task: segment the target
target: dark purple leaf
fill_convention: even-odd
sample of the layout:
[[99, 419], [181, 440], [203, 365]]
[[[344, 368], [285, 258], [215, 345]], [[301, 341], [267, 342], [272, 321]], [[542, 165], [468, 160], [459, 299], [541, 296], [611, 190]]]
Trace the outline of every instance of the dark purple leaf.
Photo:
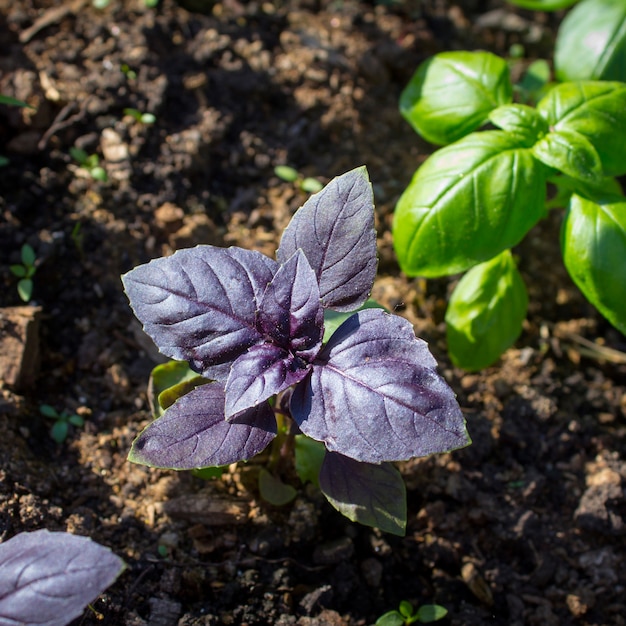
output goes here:
[[319, 476], [320, 489], [332, 505], [340, 512], [351, 520], [369, 526], [376, 527], [383, 531], [402, 536], [405, 534], [407, 512], [405, 484], [400, 473], [393, 465], [386, 463], [378, 465], [363, 463], [331, 451], [324, 457]]
[[144, 325], [144, 330], [155, 342], [163, 354], [177, 360], [189, 361], [195, 370], [207, 377], [225, 381], [232, 362], [249, 347], [263, 340], [256, 327], [256, 312], [264, 292], [278, 268], [278, 263], [259, 253], [234, 247], [225, 249], [209, 246], [199, 246], [178, 251], [171, 256], [157, 259], [135, 268], [123, 276], [124, 286], [135, 314]]
[[323, 309], [321, 305], [319, 289], [315, 275], [302, 251], [298, 251], [284, 263], [276, 273], [273, 280], [268, 286], [261, 303], [258, 316], [259, 327], [267, 336], [272, 338], [274, 344], [289, 350], [294, 354], [307, 360], [312, 360], [320, 350], [323, 333]]
[[270, 344], [262, 344], [251, 347], [248, 352], [237, 359], [232, 366], [225, 388], [226, 401], [225, 406], [225, 415], [227, 419], [261, 403], [273, 396], [285, 390], [305, 377], [310, 366], [305, 362], [284, 349]]
[[459, 448], [469, 443], [463, 415], [452, 391], [443, 378], [435, 372], [436, 363], [424, 342], [415, 337], [411, 324], [406, 320], [378, 309], [367, 309], [354, 314], [336, 331], [318, 356], [309, 375], [295, 387], [291, 400], [291, 412], [303, 433], [326, 444], [327, 448], [360, 461], [375, 463], [408, 459]]
[[210, 466], [225, 465], [250, 458], [263, 450], [276, 435], [276, 423], [272, 409], [266, 402], [226, 423], [224, 409], [225, 400], [223, 387], [218, 383], [211, 383], [196, 388], [181, 398], [140, 434], [133, 444], [129, 457], [131, 461], [155, 467], [185, 470]]
[[296, 213], [283, 234], [277, 256], [279, 262], [285, 263], [298, 249], [302, 249], [318, 278], [323, 306], [339, 311], [352, 311], [364, 303], [370, 293], [377, 270], [376, 237], [374, 226], [374, 214], [373, 195], [365, 167], [360, 167], [334, 179], [320, 192], [310, 197]]
[[68, 533], [51, 533], [44, 529], [33, 532], [20, 534], [0, 545], [0, 624], [8, 626], [64, 626], [82, 614], [85, 607], [96, 599], [117, 577], [124, 569], [124, 562], [109, 550], [85, 537], [75, 536]]

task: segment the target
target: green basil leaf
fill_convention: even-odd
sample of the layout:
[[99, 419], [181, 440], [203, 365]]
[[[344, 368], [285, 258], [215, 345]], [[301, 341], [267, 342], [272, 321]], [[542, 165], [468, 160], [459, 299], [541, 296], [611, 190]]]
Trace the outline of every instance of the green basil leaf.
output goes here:
[[434, 277], [462, 272], [517, 244], [544, 214], [548, 168], [535, 158], [518, 136], [502, 131], [486, 131], [472, 134], [457, 142], [437, 151], [419, 168], [396, 206], [393, 230], [394, 245], [400, 266], [407, 275]]
[[566, 131], [578, 133], [586, 138], [595, 148], [600, 158], [605, 176], [618, 176], [626, 173], [626, 96], [626, 84], [617, 82], [587, 81], [558, 84], [538, 103], [537, 109], [547, 122], [553, 131]]
[[530, 147], [549, 131], [548, 125], [535, 108], [521, 104], [505, 104], [491, 111], [489, 115], [489, 119], [493, 124], [506, 131], [517, 135], [528, 144], [527, 147]]
[[600, 158], [596, 150], [589, 140], [581, 134], [566, 130], [550, 132], [533, 147], [533, 154], [545, 164], [573, 178], [585, 181], [598, 181], [604, 178]]
[[510, 3], [529, 10], [546, 11], [554, 11], [566, 8], [576, 3], [579, 0], [508, 0]]
[[506, 250], [493, 259], [474, 267], [463, 276], [452, 293], [445, 318], [449, 354], [455, 365], [470, 371], [476, 371], [493, 364], [505, 350], [509, 348], [520, 335], [528, 306], [528, 296], [523, 280], [516, 266], [510, 251]]
[[584, 0], [564, 18], [557, 36], [554, 60], [556, 74], [560, 81], [595, 79], [626, 81], [626, 3], [622, 0]]
[[486, 121], [488, 113], [495, 108], [512, 100], [512, 88], [508, 66], [505, 60], [488, 52], [464, 52], [455, 51], [441, 53], [429, 59], [420, 65], [401, 95], [400, 102], [401, 113], [416, 131], [429, 142], [440, 145], [452, 143], [478, 128]]
[[624, 295], [626, 280], [626, 200], [619, 196], [597, 201], [574, 194], [571, 199], [562, 227], [561, 244], [563, 257], [566, 268], [573, 280], [585, 296], [611, 324], [623, 334], [626, 334], [626, 299]]

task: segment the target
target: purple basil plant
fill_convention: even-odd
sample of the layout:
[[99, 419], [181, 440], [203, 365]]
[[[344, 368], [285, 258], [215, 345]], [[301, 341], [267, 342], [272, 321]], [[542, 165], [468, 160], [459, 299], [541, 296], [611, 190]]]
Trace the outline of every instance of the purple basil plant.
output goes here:
[[[190, 469], [225, 465], [249, 459], [264, 449], [277, 435], [276, 408], [286, 405], [295, 430], [326, 446], [319, 474], [319, 486], [330, 502], [349, 518], [402, 535], [406, 521], [406, 499], [402, 477], [391, 463], [459, 448], [469, 443], [464, 419], [452, 389], [436, 371], [436, 363], [425, 342], [415, 337], [411, 323], [380, 308], [362, 308], [370, 295], [377, 269], [373, 195], [365, 166], [333, 179], [323, 190], [312, 196], [296, 213], [283, 234], [275, 261], [255, 251], [202, 245], [138, 266], [122, 277], [133, 310], [162, 353], [176, 360], [189, 362], [191, 369], [212, 382], [196, 387], [178, 400], [136, 438], [129, 457], [133, 461], [160, 468]], [[324, 344], [324, 321], [335, 312], [351, 313]]]

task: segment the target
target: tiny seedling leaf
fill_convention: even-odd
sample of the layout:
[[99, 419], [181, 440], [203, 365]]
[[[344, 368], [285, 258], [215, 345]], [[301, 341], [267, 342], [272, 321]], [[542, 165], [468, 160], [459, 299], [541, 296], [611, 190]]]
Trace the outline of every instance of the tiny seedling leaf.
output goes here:
[[393, 610], [384, 614], [377, 619], [375, 626], [405, 626], [405, 620], [401, 614], [397, 610]]
[[41, 414], [46, 417], [56, 419], [60, 417], [56, 409], [50, 405], [46, 404], [42, 404], [39, 408]]
[[26, 267], [33, 266], [36, 260], [36, 255], [34, 249], [28, 244], [24, 244], [21, 249], [21, 258], [22, 262]]
[[61, 444], [66, 440], [68, 434], [69, 428], [68, 422], [64, 420], [59, 420], [53, 424], [50, 430], [50, 434], [52, 438], [56, 443]]
[[18, 294], [21, 300], [25, 302], [29, 302], [32, 296], [33, 288], [33, 281], [29, 278], [25, 278], [18, 281], [17, 288]]
[[28, 533], [22, 533], [0, 544], [0, 623], [8, 625], [64, 626], [81, 615], [86, 606], [95, 600], [124, 570], [124, 562], [109, 550], [85, 537], [75, 536], [68, 533], [51, 533], [44, 529]]
[[295, 182], [298, 178], [298, 174], [297, 170], [289, 166], [283, 165], [279, 165], [274, 168], [274, 173], [281, 179], [287, 182]]
[[430, 623], [442, 619], [446, 616], [448, 612], [446, 608], [439, 605], [423, 605], [418, 609], [417, 613], [418, 621], [422, 623]]
[[259, 474], [259, 491], [262, 498], [269, 503], [275, 506], [284, 506], [293, 500], [297, 494], [296, 489], [292, 486], [284, 483], [262, 467]]
[[27, 273], [27, 272], [26, 268], [22, 265], [15, 264], [10, 266], [10, 270], [12, 274], [13, 274], [17, 277], [26, 277]]

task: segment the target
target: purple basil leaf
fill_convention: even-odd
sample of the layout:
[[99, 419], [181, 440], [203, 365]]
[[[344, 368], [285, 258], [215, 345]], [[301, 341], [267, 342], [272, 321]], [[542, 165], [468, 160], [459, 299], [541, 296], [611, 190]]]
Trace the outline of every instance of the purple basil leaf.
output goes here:
[[278, 263], [259, 253], [232, 247], [227, 249], [210, 246], [198, 246], [190, 249], [179, 250], [171, 256], [157, 259], [133, 269], [122, 277], [126, 292], [136, 316], [144, 325], [144, 330], [155, 342], [163, 354], [177, 360], [188, 361], [196, 371], [209, 378], [225, 381], [232, 362], [249, 347], [263, 340], [256, 327], [256, 312], [264, 292], [278, 268]]
[[124, 562], [109, 550], [86, 537], [72, 535], [68, 533], [51, 533], [45, 529], [32, 532], [19, 534], [0, 545], [0, 624], [11, 625], [63, 626], [82, 614], [86, 606], [93, 601], [111, 584], [124, 569]]
[[318, 278], [323, 306], [339, 311], [352, 311], [364, 303], [370, 293], [377, 270], [376, 237], [374, 226], [374, 210], [372, 189], [365, 167], [360, 167], [334, 179], [320, 192], [310, 197], [296, 213], [283, 234], [277, 256], [279, 262], [285, 263], [298, 249], [302, 249]]
[[290, 406], [292, 414], [303, 433], [326, 444], [327, 448], [357, 460], [372, 463], [405, 460], [459, 448], [469, 443], [464, 419], [453, 392], [442, 377], [435, 372], [436, 363], [425, 342], [416, 338], [410, 323], [406, 320], [378, 309], [366, 309], [351, 316], [333, 335], [319, 354], [309, 375], [295, 387]]
[[237, 359], [232, 366], [231, 370], [225, 389], [226, 400], [225, 405], [225, 418], [229, 419], [283, 391], [294, 384], [299, 382], [305, 377], [310, 366], [305, 362], [284, 349], [270, 344], [262, 344], [251, 347], [248, 352]]
[[319, 479], [320, 488], [333, 507], [351, 520], [400, 536], [405, 534], [407, 511], [405, 484], [399, 471], [390, 462], [377, 465], [360, 462], [337, 453], [326, 453], [320, 470]]
[[154, 467], [184, 470], [212, 466], [225, 465], [250, 458], [264, 449], [276, 435], [276, 422], [271, 407], [265, 402], [228, 423], [224, 419], [224, 388], [218, 383], [210, 383], [196, 388], [181, 398], [143, 431], [134, 442], [128, 460]]
[[320, 350], [323, 333], [324, 318], [316, 276], [302, 251], [298, 251], [284, 263], [276, 273], [273, 280], [268, 286], [260, 305], [258, 316], [259, 329], [272, 339], [274, 344], [289, 350], [303, 359], [312, 360]]

